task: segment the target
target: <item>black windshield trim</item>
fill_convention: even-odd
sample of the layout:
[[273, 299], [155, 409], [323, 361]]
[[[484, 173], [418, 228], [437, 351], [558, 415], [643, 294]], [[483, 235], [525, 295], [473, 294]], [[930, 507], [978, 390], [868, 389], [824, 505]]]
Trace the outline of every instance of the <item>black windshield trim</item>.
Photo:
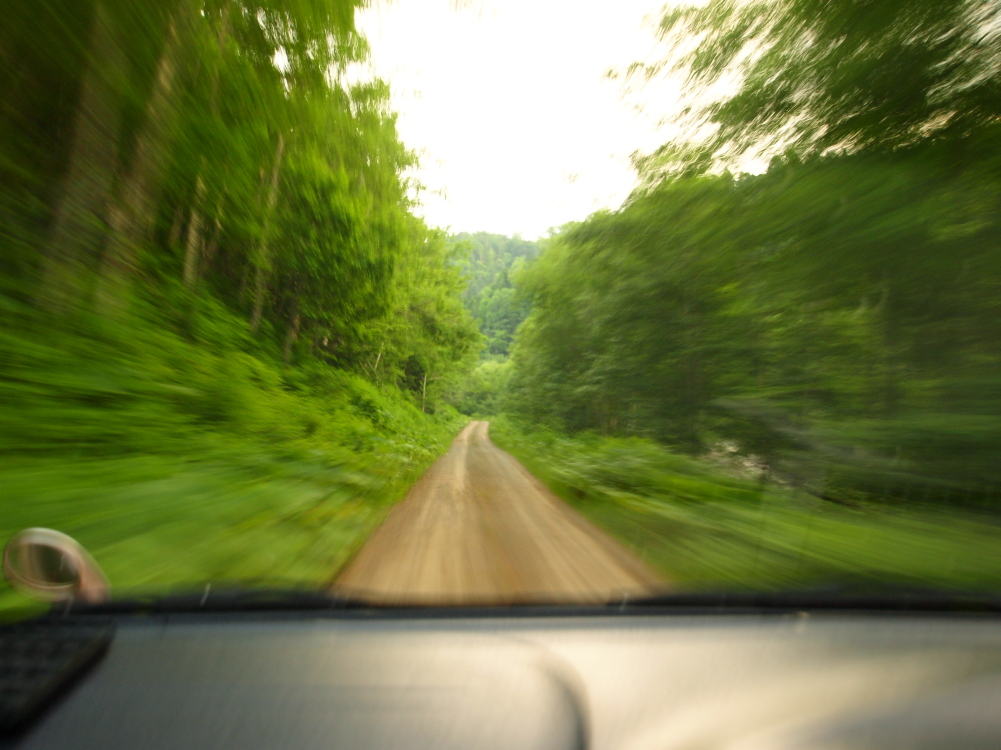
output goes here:
[[1001, 597], [976, 593], [919, 590], [868, 593], [822, 590], [766, 592], [712, 592], [680, 593], [633, 599], [625, 597], [602, 604], [564, 604], [536, 601], [451, 605], [382, 604], [355, 597], [345, 597], [309, 590], [223, 590], [212, 594], [196, 593], [154, 598], [116, 600], [96, 605], [77, 603], [53, 607], [50, 617], [81, 615], [136, 615], [226, 613], [289, 613], [385, 619], [449, 618], [621, 616], [650, 615], [779, 615], [806, 612], [886, 615], [951, 614], [1001, 615]]

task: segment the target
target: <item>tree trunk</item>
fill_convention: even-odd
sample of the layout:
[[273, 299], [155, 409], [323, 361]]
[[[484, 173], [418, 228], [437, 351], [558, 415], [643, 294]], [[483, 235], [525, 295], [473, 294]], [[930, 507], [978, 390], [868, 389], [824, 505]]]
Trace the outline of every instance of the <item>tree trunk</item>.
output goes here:
[[174, 211], [173, 217], [170, 229], [168, 233], [167, 244], [168, 248], [172, 250], [179, 244], [182, 224], [183, 213], [180, 206], [177, 206]]
[[119, 306], [129, 283], [137, 268], [139, 248], [149, 239], [155, 216], [157, 182], [162, 174], [175, 119], [173, 109], [174, 85], [183, 55], [183, 49], [198, 6], [192, 0], [181, 0], [176, 16], [170, 22], [164, 49], [160, 56], [147, 105], [143, 123], [137, 134], [130, 166], [127, 172], [120, 174], [116, 199], [109, 212], [111, 235], [102, 260], [101, 279], [98, 302], [107, 309]]
[[295, 309], [286, 337], [284, 346], [283, 357], [284, 362], [287, 366], [291, 360], [292, 347], [298, 337], [301, 320], [297, 303]]
[[65, 311], [81, 300], [85, 277], [91, 273], [106, 237], [107, 216], [121, 127], [115, 84], [124, 77], [125, 56], [114, 35], [104, 3], [98, 2], [95, 8], [90, 47], [90, 61], [82, 79], [79, 103], [76, 112], [67, 170], [64, 176], [48, 240], [44, 249], [41, 282], [38, 291], [39, 302], [44, 306]]
[[193, 289], [199, 277], [198, 269], [200, 252], [202, 243], [201, 228], [202, 220], [199, 210], [203, 199], [204, 183], [200, 175], [196, 179], [195, 194], [188, 229], [183, 271], [183, 280], [185, 287], [189, 290]]
[[214, 220], [214, 228], [211, 239], [205, 243], [201, 258], [198, 274], [199, 278], [203, 277], [211, 267], [222, 233], [222, 226], [221, 222], [222, 214], [223, 196], [221, 195], [217, 203]]
[[[203, 237], [203, 207], [205, 187], [201, 175], [205, 168], [205, 158], [204, 153], [200, 160], [199, 173], [196, 177], [196, 188], [189, 222], [184, 264], [183, 281], [186, 288], [193, 291], [201, 276], [202, 265], [209, 260], [210, 253], [214, 253], [219, 225], [217, 208], [215, 222], [217, 230], [210, 248]], [[209, 105], [213, 116], [218, 115], [218, 92], [223, 53], [229, 32], [229, 1], [223, 3], [219, 26], [216, 37], [219, 58], [211, 73]], [[219, 201], [221, 207], [221, 195]]]
[[280, 133], [278, 139], [276, 154], [270, 178], [270, 184], [261, 240], [258, 249], [255, 265], [255, 286], [254, 301], [250, 324], [252, 333], [256, 333], [259, 327], [262, 316], [267, 277], [266, 269], [268, 261], [267, 232], [271, 217], [277, 198], [277, 189], [284, 148], [284, 136]]
[[255, 290], [254, 301], [250, 324], [251, 332], [256, 334], [259, 328], [262, 316], [264, 299], [266, 287], [266, 273], [263, 264], [257, 264], [255, 271]]
[[217, 114], [218, 108], [218, 93], [221, 69], [225, 52], [225, 48], [230, 32], [230, 0], [224, 0], [220, 12], [220, 17], [216, 37], [218, 57], [217, 64], [212, 71], [210, 86], [210, 104], [213, 114]]
[[422, 385], [422, 400], [421, 405], [422, 413], [426, 411], [425, 409], [426, 397], [426, 387], [428, 378], [428, 374], [426, 371], [423, 376]]

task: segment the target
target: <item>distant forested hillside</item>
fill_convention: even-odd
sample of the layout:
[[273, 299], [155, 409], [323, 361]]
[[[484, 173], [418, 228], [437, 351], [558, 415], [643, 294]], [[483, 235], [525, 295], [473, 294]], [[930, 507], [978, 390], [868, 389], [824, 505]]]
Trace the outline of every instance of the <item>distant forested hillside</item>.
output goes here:
[[513, 280], [517, 273], [539, 255], [539, 243], [500, 235], [479, 232], [474, 234], [462, 233], [453, 236], [451, 241], [456, 250], [465, 253], [463, 272], [468, 279], [468, 285], [463, 296], [465, 304], [478, 323], [481, 331], [487, 338], [485, 355], [506, 357], [516, 329], [527, 316], [529, 308], [525, 300], [516, 296]]

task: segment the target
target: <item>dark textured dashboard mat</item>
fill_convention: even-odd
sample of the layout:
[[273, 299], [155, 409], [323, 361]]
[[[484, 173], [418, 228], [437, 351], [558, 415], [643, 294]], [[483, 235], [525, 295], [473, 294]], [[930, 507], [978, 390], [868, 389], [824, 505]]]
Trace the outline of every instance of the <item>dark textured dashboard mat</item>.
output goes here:
[[22, 728], [26, 722], [48, 706], [60, 695], [89, 667], [96, 663], [108, 648], [114, 633], [114, 626], [111, 622], [99, 623], [76, 623], [70, 620], [53, 620], [44, 619], [23, 622], [0, 627], [0, 733], [7, 734]]

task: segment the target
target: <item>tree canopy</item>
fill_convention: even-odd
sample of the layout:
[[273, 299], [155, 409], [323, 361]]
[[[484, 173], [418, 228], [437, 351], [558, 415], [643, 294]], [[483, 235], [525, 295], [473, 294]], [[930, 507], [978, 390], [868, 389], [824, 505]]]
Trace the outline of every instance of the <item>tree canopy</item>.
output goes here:
[[126, 0], [46, 1], [40, 4], [12, 3], [6, 8], [0, 46], [6, 57], [0, 69], [0, 139], [4, 144], [0, 193], [3, 276], [7, 291], [52, 313], [72, 317], [83, 311], [119, 318], [136, 297], [158, 298], [189, 328], [212, 299], [244, 318], [251, 334], [291, 362], [315, 357], [410, 389], [424, 403], [429, 383], [445, 379], [476, 357], [479, 336], [459, 300], [461, 281], [440, 234], [413, 216], [411, 186], [405, 174], [417, 159], [399, 140], [385, 82], [350, 82], [345, 71], [368, 54], [366, 43], [354, 28], [355, 0], [178, 0], [144, 4]]
[[[929, 139], [961, 140], [1001, 114], [998, 62], [1001, 42], [997, 5], [965, 0], [808, 0], [712, 0], [704, 6], [675, 9], [663, 15], [658, 32], [668, 51], [660, 62], [634, 66], [634, 75], [656, 76], [666, 70], [682, 73], [687, 80], [696, 121], [710, 124], [717, 130], [709, 141], [681, 149], [672, 143], [646, 164], [680, 160], [688, 169], [706, 169], [716, 158], [733, 165], [745, 154], [764, 155], [789, 151], [802, 157], [834, 151], [891, 150]], [[712, 95], [712, 85], [733, 81], [736, 87], [725, 96]]]
[[[620, 210], [600, 212], [559, 232], [522, 282], [532, 310], [514, 347], [508, 408], [530, 420], [572, 431], [597, 430], [612, 435], [644, 435], [696, 453], [722, 442], [765, 457], [771, 469], [821, 495], [997, 500], [996, 454], [1001, 447], [1001, 332], [998, 328], [1001, 141], [996, 6], [965, 1], [715, 0], [702, 7], [668, 12], [659, 27], [662, 39], [679, 45], [663, 64], [645, 68], [653, 76], [667, 65], [680, 66], [696, 94], [728, 76], [736, 76], [736, 91], [705, 101], [696, 115], [717, 127], [715, 136], [703, 145], [669, 144], [638, 162], [645, 182]], [[721, 168], [757, 152], [773, 157], [765, 174], [736, 176]]]

